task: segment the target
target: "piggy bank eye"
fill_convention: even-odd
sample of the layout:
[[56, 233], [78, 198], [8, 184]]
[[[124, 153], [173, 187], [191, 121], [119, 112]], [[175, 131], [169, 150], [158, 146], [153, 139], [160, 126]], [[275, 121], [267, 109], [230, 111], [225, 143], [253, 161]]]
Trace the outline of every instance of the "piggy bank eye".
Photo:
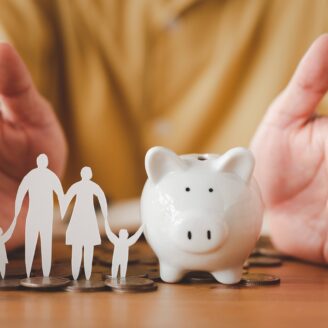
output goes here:
[[213, 192], [214, 191], [213, 188], [209, 188], [209, 192]]
[[189, 192], [191, 190], [189, 189], [191, 188], [187, 187], [185, 189], [186, 192]]

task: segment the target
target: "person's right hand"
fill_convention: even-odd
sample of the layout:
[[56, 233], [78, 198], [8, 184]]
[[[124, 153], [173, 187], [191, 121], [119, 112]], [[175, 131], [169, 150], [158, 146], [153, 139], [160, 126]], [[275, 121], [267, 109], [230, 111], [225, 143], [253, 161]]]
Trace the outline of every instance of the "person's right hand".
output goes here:
[[[36, 157], [41, 153], [47, 154], [49, 161], [49, 166], [58, 176], [62, 175], [65, 167], [67, 151], [67, 146], [63, 131], [50, 105], [38, 92], [34, 86], [30, 75], [26, 67], [13, 47], [5, 43], [0, 43], [0, 97], [2, 105], [0, 115], [0, 225], [5, 232], [13, 218], [15, 197], [19, 185], [22, 179], [32, 168], [36, 167]], [[24, 220], [18, 220], [17, 226], [9, 244], [9, 248], [24, 242]], [[21, 212], [26, 214], [26, 206]]]
[[288, 254], [313, 262], [328, 263], [328, 131], [328, 117], [318, 115], [316, 111], [318, 105], [328, 90], [328, 34], [324, 34], [315, 41], [302, 59], [291, 80], [287, 86], [270, 106], [252, 141], [252, 150], [256, 159], [255, 176], [259, 183], [266, 209], [266, 216], [270, 219], [272, 240], [278, 249]]

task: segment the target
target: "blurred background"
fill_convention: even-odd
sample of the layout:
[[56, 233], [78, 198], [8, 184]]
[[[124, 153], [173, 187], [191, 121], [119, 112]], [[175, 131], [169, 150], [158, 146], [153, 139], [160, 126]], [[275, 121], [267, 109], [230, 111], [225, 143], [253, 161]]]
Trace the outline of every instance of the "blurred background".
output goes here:
[[[62, 124], [69, 143], [69, 156], [66, 175], [64, 181], [65, 189], [78, 179], [81, 166], [93, 167], [94, 179], [103, 189], [111, 202], [129, 201], [125, 208], [136, 210], [137, 202], [132, 200], [139, 196], [146, 178], [144, 168], [144, 155], [148, 148], [155, 145], [168, 147], [179, 153], [221, 153], [234, 146], [248, 146], [251, 139], [269, 104], [286, 85], [303, 54], [316, 37], [328, 30], [328, 1], [321, 0], [94, 0], [0, 0], [0, 38], [13, 44], [25, 61], [39, 90], [52, 104]], [[129, 212], [122, 216], [130, 218], [135, 215]]]

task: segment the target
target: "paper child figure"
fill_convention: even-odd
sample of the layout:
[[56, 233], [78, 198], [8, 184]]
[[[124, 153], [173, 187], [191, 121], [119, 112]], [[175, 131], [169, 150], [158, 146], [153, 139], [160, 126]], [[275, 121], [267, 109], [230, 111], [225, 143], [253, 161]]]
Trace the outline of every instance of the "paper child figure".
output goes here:
[[25, 261], [27, 277], [30, 277], [31, 270], [38, 238], [40, 234], [41, 246], [42, 269], [44, 277], [49, 277], [51, 268], [52, 254], [52, 233], [54, 206], [53, 193], [56, 193], [59, 201], [60, 206], [64, 195], [60, 180], [55, 173], [48, 169], [48, 158], [46, 154], [42, 154], [37, 157], [37, 167], [31, 170], [23, 179], [18, 189], [15, 204], [15, 217], [17, 217], [21, 209], [23, 201], [27, 193], [29, 198], [29, 206], [26, 219], [25, 234]]
[[126, 275], [129, 253], [129, 247], [136, 243], [139, 238], [143, 232], [143, 225], [139, 228], [137, 232], [129, 238], [128, 230], [122, 228], [119, 232], [119, 238], [112, 232], [110, 228], [107, 220], [105, 220], [105, 227], [106, 233], [109, 239], [114, 245], [114, 249], [112, 263], [112, 267], [111, 274], [112, 278], [117, 278], [119, 268], [120, 270], [120, 277], [125, 279]]
[[81, 171], [81, 180], [70, 187], [65, 197], [65, 209], [76, 195], [76, 199], [71, 218], [66, 234], [66, 245], [72, 245], [72, 274], [75, 281], [78, 278], [82, 259], [82, 254], [84, 249], [84, 269], [86, 280], [89, 280], [92, 272], [92, 264], [93, 260], [94, 246], [101, 244], [101, 240], [98, 226], [96, 213], [94, 205], [94, 196], [98, 197], [103, 217], [107, 220], [107, 203], [105, 195], [99, 185], [91, 181], [92, 175], [92, 171], [90, 167], [83, 167]]
[[8, 262], [7, 254], [5, 244], [11, 237], [13, 233], [13, 232], [16, 225], [17, 219], [16, 216], [8, 230], [4, 233], [3, 232], [1, 228], [0, 229], [0, 275], [4, 280], [6, 271], [6, 266]]

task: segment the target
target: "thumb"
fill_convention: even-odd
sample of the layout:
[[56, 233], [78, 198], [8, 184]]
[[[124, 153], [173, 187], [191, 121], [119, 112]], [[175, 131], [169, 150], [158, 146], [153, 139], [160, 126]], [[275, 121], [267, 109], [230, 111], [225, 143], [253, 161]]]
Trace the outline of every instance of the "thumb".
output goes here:
[[22, 60], [14, 48], [10, 45], [6, 43], [0, 43], [0, 95], [6, 106], [0, 110], [4, 119], [12, 122], [16, 122], [39, 125], [47, 124], [49, 119], [50, 106], [47, 102], [37, 91], [33, 84], [31, 76]]
[[286, 88], [271, 106], [268, 111], [266, 118], [270, 122], [283, 128], [292, 123], [297, 123], [303, 125], [305, 121], [312, 117], [315, 112], [316, 108], [320, 101], [328, 90], [328, 34], [325, 34], [316, 39], [302, 59], [297, 68], [291, 80]]

